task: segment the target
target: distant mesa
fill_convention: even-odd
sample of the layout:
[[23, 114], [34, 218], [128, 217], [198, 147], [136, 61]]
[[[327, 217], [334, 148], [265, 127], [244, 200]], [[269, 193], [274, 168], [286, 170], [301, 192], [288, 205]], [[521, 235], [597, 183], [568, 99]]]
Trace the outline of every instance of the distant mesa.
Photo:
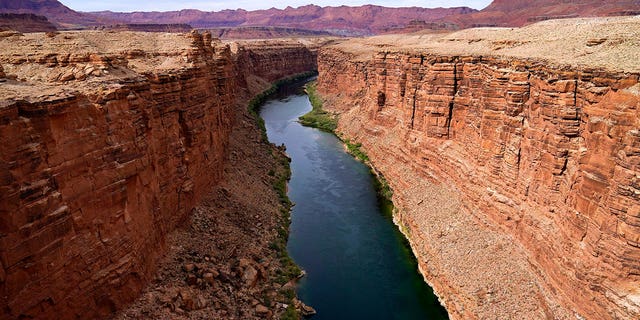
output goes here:
[[[289, 29], [263, 29], [260, 33], [266, 35], [273, 33], [278, 35], [296, 30], [295, 34], [312, 34], [319, 31], [325, 34], [356, 36], [379, 34], [392, 29], [402, 28], [412, 21], [421, 21], [432, 22], [453, 15], [464, 15], [478, 11], [467, 7], [449, 8], [392, 8], [370, 5], [355, 7], [320, 7], [313, 4], [296, 8], [275, 9], [248, 11], [242, 9], [211, 12], [190, 9], [186, 10], [163, 12], [143, 12], [121, 13], [108, 11], [96, 12], [77, 12], [54, 0], [0, 0], [0, 12], [13, 13], [31, 13], [46, 16], [58, 29], [107, 28], [143, 28], [138, 25], [146, 25], [152, 29], [151, 24], [178, 25], [188, 25], [194, 28], [203, 29], [219, 28], [226, 34], [235, 34], [247, 37], [252, 34], [257, 34], [257, 29], [246, 29], [251, 28], [273, 27]], [[248, 35], [242, 35], [240, 31], [248, 31]]]
[[92, 29], [97, 30], [127, 31], [150, 32], [158, 32], [179, 33], [190, 32], [193, 28], [188, 24], [115, 24], [113, 25], [108, 25], [96, 26]]
[[259, 39], [272, 38], [295, 37], [311, 37], [334, 36], [337, 34], [328, 31], [312, 30], [297, 28], [278, 27], [258, 26], [253, 27], [242, 27], [218, 28], [206, 29], [215, 37], [222, 39]]
[[[54, 0], [0, 0], [0, 12], [9, 13], [30, 13], [44, 16], [59, 29], [93, 29], [100, 28], [120, 30], [153, 31], [163, 31], [178, 32], [188, 26], [199, 29], [217, 29], [225, 36], [236, 36], [241, 38], [281, 36], [291, 34], [312, 34], [318, 31], [334, 35], [351, 36], [363, 36], [387, 33], [405, 33], [423, 30], [455, 30], [473, 27], [516, 27], [551, 19], [640, 14], [640, 0], [613, 0], [609, 1], [593, 0], [541, 0], [533, 2], [526, 0], [496, 0], [480, 11], [467, 7], [445, 8], [392, 8], [370, 5], [355, 7], [344, 6], [334, 7], [322, 7], [315, 5], [307, 5], [296, 8], [288, 7], [284, 9], [273, 8], [265, 10], [248, 11], [243, 9], [209, 12], [192, 9], [162, 12], [134, 12], [126, 13], [106, 11], [96, 12], [77, 12]], [[267, 28], [289, 28], [288, 30]]]
[[54, 25], [44, 16], [28, 13], [0, 13], [0, 31], [5, 30], [12, 30], [22, 32], [51, 32], [57, 30], [56, 26]]
[[612, 16], [624, 16], [640, 14], [640, 1], [634, 0], [610, 0], [606, 1], [598, 0], [539, 0], [534, 2], [526, 0], [494, 0], [491, 4], [482, 10], [468, 15], [453, 15], [442, 19], [463, 28], [478, 27], [518, 27], [546, 20], [585, 17]]
[[0, 0], [0, 13], [29, 13], [44, 16], [59, 29], [78, 29], [100, 24], [112, 24], [116, 22], [102, 18], [86, 13], [77, 12], [67, 7], [58, 1], [54, 0]]
[[208, 29], [213, 28], [271, 27], [291, 28], [318, 31], [325, 31], [335, 35], [357, 36], [378, 34], [391, 28], [403, 27], [413, 20], [434, 21], [451, 15], [458, 14], [463, 15], [478, 11], [467, 7], [425, 9], [427, 8], [389, 8], [378, 6], [368, 5], [357, 7], [321, 7], [314, 5], [301, 6], [303, 7], [280, 9], [273, 8], [266, 10], [249, 11], [241, 10], [225, 10], [217, 12], [205, 12], [197, 10], [187, 10], [164, 12], [147, 12], [119, 13], [106, 11], [91, 13], [101, 18], [122, 21], [129, 23], [148, 23], [152, 22], [175, 23], [187, 23], [196, 28]]

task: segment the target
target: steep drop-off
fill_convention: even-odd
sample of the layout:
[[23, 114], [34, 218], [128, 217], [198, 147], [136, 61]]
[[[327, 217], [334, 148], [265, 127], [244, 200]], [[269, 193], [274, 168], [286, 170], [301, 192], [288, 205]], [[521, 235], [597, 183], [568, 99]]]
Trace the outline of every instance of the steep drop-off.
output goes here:
[[[0, 308], [4, 318], [28, 317], [47, 318], [86, 318], [110, 314], [135, 298], [154, 273], [158, 257], [164, 250], [165, 238], [222, 178], [236, 102], [260, 88], [257, 79], [263, 77], [261, 85], [284, 76], [315, 69], [315, 54], [302, 44], [294, 42], [264, 45], [265, 51], [261, 51], [260, 44], [234, 45], [235, 55], [228, 45], [196, 33], [187, 35], [167, 34], [79, 32], [47, 36], [43, 34], [15, 35], [0, 39], [0, 46], [8, 49], [0, 53], [1, 75], [4, 79], [0, 89], [0, 195]], [[251, 81], [244, 77], [253, 73]]]
[[640, 97], [638, 51], [640, 23], [637, 18], [551, 21], [520, 29], [490, 29], [468, 30], [444, 36], [380, 37], [349, 41], [320, 50], [318, 87], [329, 110], [339, 113], [339, 133], [362, 144], [376, 169], [384, 175], [394, 191], [395, 218], [410, 241], [426, 280], [431, 284], [454, 319], [499, 318], [537, 319], [548, 318], [571, 319], [636, 319], [640, 313]]

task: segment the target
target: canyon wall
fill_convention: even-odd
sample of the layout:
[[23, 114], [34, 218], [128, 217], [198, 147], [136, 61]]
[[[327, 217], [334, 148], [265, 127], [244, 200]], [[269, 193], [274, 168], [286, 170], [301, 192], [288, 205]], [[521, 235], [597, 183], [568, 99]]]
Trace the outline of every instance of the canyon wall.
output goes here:
[[[470, 31], [425, 40], [417, 36], [411, 40], [390, 37], [352, 41], [320, 50], [318, 87], [329, 110], [339, 113], [339, 131], [344, 137], [361, 143], [377, 170], [386, 177], [394, 191], [395, 219], [408, 237], [426, 280], [432, 285], [453, 319], [517, 318], [528, 319], [636, 319], [640, 313], [640, 105], [639, 65], [600, 67], [596, 64], [572, 64], [573, 59], [583, 59], [579, 52], [595, 45], [588, 38], [607, 28], [601, 23], [579, 27], [576, 43], [567, 40], [572, 34], [554, 38], [549, 28], [561, 29], [556, 22], [517, 31]], [[608, 60], [638, 52], [614, 45], [607, 46]], [[531, 42], [532, 46], [506, 56], [497, 45], [514, 47]], [[620, 29], [618, 33], [599, 35], [601, 43], [620, 35]], [[541, 56], [557, 50], [567, 52], [552, 59]], [[514, 32], [529, 33], [528, 39], [512, 39]], [[531, 36], [535, 33], [547, 34], [547, 39]]]
[[305, 39], [303, 38], [292, 43], [286, 41], [272, 40], [251, 40], [232, 42], [231, 47], [234, 57], [235, 72], [237, 76], [238, 85], [243, 88], [248, 88], [250, 94], [254, 94], [266, 88], [270, 87], [270, 83], [288, 76], [306, 72], [317, 69], [317, 52], [321, 46], [326, 41], [315, 39]]
[[0, 54], [4, 80], [0, 88], [0, 294], [0, 318], [82, 319], [109, 315], [135, 298], [153, 275], [167, 235], [188, 216], [192, 209], [221, 179], [235, 107], [246, 88], [245, 68], [253, 68], [268, 81], [296, 73], [316, 69], [315, 60], [306, 46], [294, 41], [284, 42], [278, 51], [273, 43], [262, 52], [259, 45], [248, 44], [248, 50], [235, 43], [235, 48], [250, 55], [234, 55], [228, 45], [196, 33], [184, 35], [170, 34], [75, 32], [47, 36], [43, 34], [17, 35], [0, 40], [2, 48], [10, 48]]

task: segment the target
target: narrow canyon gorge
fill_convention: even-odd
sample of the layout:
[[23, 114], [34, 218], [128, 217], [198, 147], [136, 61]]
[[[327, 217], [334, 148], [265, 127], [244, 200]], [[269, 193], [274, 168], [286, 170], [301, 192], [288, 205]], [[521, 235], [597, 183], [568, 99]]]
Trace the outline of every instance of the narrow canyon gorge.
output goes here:
[[[282, 261], [269, 247], [280, 231], [282, 213], [288, 209], [273, 186], [287, 160], [283, 150], [265, 142], [246, 103], [278, 80], [315, 70], [319, 72], [317, 88], [326, 110], [339, 116], [337, 135], [361, 144], [377, 173], [385, 178], [393, 190], [394, 220], [408, 239], [423, 275], [453, 319], [638, 319], [640, 307], [640, 18], [627, 17], [546, 21], [521, 28], [483, 28], [436, 34], [393, 35], [351, 39], [301, 39], [223, 42], [206, 33], [181, 34], [99, 31], [32, 33], [0, 31], [0, 209], [0, 318], [76, 319], [113, 317], [120, 318], [274, 318], [276, 305], [266, 279], [278, 269], [271, 261]], [[187, 289], [164, 286], [168, 280], [182, 282]]]

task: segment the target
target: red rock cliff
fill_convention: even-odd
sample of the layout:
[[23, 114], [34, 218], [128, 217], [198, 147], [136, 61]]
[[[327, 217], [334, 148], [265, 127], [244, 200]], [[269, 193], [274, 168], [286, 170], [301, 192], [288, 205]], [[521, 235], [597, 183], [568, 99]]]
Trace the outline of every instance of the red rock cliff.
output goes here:
[[[577, 36], [563, 32], [563, 22], [551, 22], [520, 30], [471, 30], [431, 39], [382, 37], [366, 40], [354, 40], [320, 51], [318, 88], [326, 99], [326, 107], [340, 114], [339, 133], [361, 142], [376, 168], [389, 180], [398, 209], [395, 218], [409, 238], [426, 280], [431, 283], [454, 319], [497, 318], [636, 319], [640, 313], [640, 105], [639, 65], [621, 64], [605, 67], [614, 57], [635, 56], [638, 49], [618, 44], [606, 46], [609, 58], [585, 60], [582, 50], [595, 54], [593, 36], [603, 43], [639, 26], [631, 19], [568, 23], [579, 28]], [[530, 37], [516, 42], [521, 32]], [[549, 56], [557, 50], [565, 55]]]
[[260, 88], [264, 91], [265, 85], [268, 89], [269, 83], [294, 74], [302, 73], [317, 69], [317, 53], [320, 46], [321, 42], [310, 40], [301, 40], [301, 42], [291, 42], [275, 40], [247, 40], [238, 42], [239, 45], [232, 45], [231, 47], [234, 54], [236, 70], [238, 77], [239, 85], [244, 88], [249, 88], [255, 93], [255, 88]]
[[[152, 276], [167, 233], [174, 229], [222, 176], [222, 165], [225, 160], [233, 110], [239, 90], [238, 83], [246, 83], [237, 61], [228, 46], [197, 34], [188, 35], [83, 32], [55, 34], [52, 38], [41, 34], [9, 37], [1, 40], [3, 48], [11, 48], [0, 55], [0, 63], [8, 79], [0, 88], [0, 300], [1, 318], [34, 317], [44, 319], [83, 319], [108, 315], [133, 299]], [[257, 46], [251, 50], [261, 59], [243, 58], [257, 69], [269, 70], [265, 76], [268, 80], [315, 68], [315, 61], [295, 64], [309, 52], [303, 44], [295, 44], [280, 52], [271, 48], [263, 54]], [[288, 69], [288, 65], [271, 61], [292, 61], [296, 68]]]

